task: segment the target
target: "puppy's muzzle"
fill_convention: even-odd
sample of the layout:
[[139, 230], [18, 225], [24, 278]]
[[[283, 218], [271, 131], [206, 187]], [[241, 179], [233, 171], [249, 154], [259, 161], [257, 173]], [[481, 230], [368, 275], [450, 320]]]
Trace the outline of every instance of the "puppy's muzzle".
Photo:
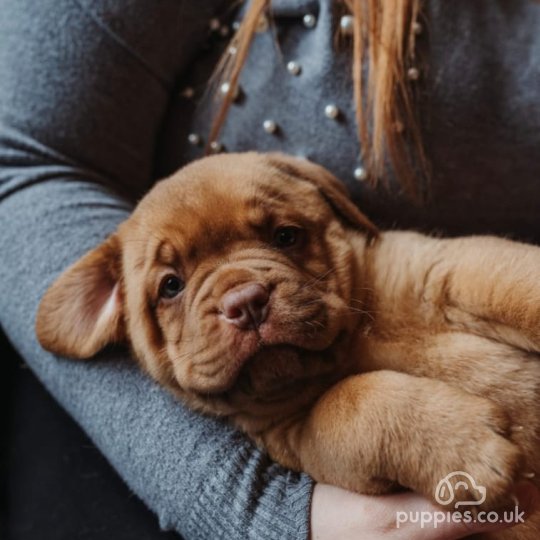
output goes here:
[[270, 293], [261, 283], [252, 282], [243, 284], [225, 293], [221, 302], [221, 312], [224, 319], [229, 323], [234, 325], [243, 330], [252, 329], [257, 329], [266, 319], [268, 314]]

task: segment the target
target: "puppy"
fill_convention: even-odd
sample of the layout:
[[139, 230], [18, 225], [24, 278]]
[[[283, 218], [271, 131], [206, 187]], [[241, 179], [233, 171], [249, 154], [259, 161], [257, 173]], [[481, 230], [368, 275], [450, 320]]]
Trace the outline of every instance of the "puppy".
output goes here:
[[[110, 343], [128, 343], [141, 368], [198, 411], [227, 417], [282, 465], [309, 473], [314, 479], [361, 493], [376, 494], [404, 488], [414, 490], [453, 510], [457, 503], [472, 504], [468, 509], [498, 508], [508, 504], [514, 483], [522, 476], [533, 478], [540, 465], [540, 248], [491, 237], [437, 239], [410, 232], [381, 233], [350, 201], [342, 184], [321, 166], [282, 155], [249, 153], [214, 156], [197, 161], [157, 184], [139, 204], [130, 218], [108, 239], [64, 272], [45, 294], [37, 315], [37, 335], [44, 348], [63, 356], [88, 359]], [[484, 501], [450, 479], [451, 502], [435, 497], [438, 484], [456, 470], [466, 472], [486, 491]], [[496, 538], [536, 539], [540, 533], [540, 521], [534, 519]]]

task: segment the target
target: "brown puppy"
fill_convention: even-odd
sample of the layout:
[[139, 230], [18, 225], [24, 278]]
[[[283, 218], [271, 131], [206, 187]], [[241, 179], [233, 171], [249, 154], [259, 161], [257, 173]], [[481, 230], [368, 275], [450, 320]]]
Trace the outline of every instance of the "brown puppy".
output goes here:
[[[454, 471], [465, 471], [487, 491], [483, 503], [466, 509], [493, 508], [508, 504], [513, 483], [521, 476], [530, 476], [540, 468], [540, 248], [489, 237], [438, 240], [411, 232], [378, 233], [370, 221], [352, 204], [340, 182], [320, 166], [279, 154], [226, 154], [197, 161], [156, 185], [114, 235], [67, 270], [45, 294], [37, 318], [37, 335], [45, 349], [74, 358], [89, 358], [111, 342], [129, 343], [142, 368], [191, 406], [208, 413], [227, 416], [283, 465], [307, 472], [316, 479], [367, 494], [407, 487], [433, 499], [440, 481]], [[538, 539], [540, 527], [534, 519], [496, 538]], [[457, 488], [447, 508], [482, 497]]]

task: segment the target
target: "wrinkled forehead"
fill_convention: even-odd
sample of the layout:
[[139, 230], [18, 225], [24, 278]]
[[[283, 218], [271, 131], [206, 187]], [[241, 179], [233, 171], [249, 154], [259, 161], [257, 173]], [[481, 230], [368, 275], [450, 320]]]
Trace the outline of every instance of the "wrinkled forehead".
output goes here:
[[133, 215], [139, 234], [167, 240], [180, 249], [190, 249], [194, 246], [207, 246], [212, 249], [224, 245], [237, 237], [245, 237], [252, 232], [265, 227], [272, 218], [290, 219], [301, 214], [314, 219], [320, 214], [320, 200], [315, 194], [317, 189], [309, 183], [293, 177], [263, 161], [244, 159], [222, 159], [209, 159], [194, 163], [167, 179], [162, 181], [143, 199]]

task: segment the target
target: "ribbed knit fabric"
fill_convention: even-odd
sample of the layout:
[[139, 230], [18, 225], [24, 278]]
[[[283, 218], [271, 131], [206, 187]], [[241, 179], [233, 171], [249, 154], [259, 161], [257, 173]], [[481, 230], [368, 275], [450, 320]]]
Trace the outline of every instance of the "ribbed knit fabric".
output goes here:
[[[107, 352], [98, 362], [78, 363], [53, 357], [40, 348], [34, 334], [35, 313], [42, 294], [63, 269], [111, 233], [155, 179], [155, 171], [167, 172], [201, 153], [185, 144], [187, 133], [195, 128], [204, 136], [208, 127], [207, 113], [179, 96], [179, 91], [214, 61], [216, 55], [204, 49], [210, 19], [223, 1], [152, 0], [0, 0], [0, 320], [3, 330], [48, 389], [85, 430], [133, 490], [159, 516], [161, 527], [178, 530], [186, 539], [209, 538], [300, 539], [307, 538], [312, 479], [276, 466], [244, 437], [224, 423], [192, 413], [143, 375], [123, 351]], [[333, 46], [337, 20], [330, 0], [274, 0], [281, 54], [275, 49], [270, 33], [257, 34], [242, 80], [244, 98], [233, 106], [221, 139], [229, 150], [281, 150], [304, 155], [329, 167], [347, 183], [360, 203], [379, 224], [455, 233], [496, 232], [539, 241], [540, 171], [540, 4], [527, 0], [426, 1], [429, 27], [419, 38], [419, 46], [428, 52], [428, 69], [421, 73], [425, 137], [434, 165], [431, 203], [420, 209], [404, 198], [391, 179], [389, 192], [357, 183], [351, 173], [361, 162], [353, 122], [347, 54], [334, 54]], [[324, 107], [333, 102], [343, 112], [338, 122], [324, 117]], [[279, 137], [262, 130], [262, 121], [269, 117], [280, 125]], [[284, 67], [290, 59], [302, 63], [301, 76], [291, 76]], [[304, 13], [316, 14], [317, 24], [311, 29], [301, 24]]]
[[155, 143], [175, 79], [205, 35], [215, 2], [198, 3], [180, 0], [93, 2], [66, 0], [1, 0], [0, 5], [0, 103], [0, 313], [2, 327], [28, 364], [70, 414], [80, 423], [133, 490], [158, 515], [161, 527], [175, 529], [187, 539], [242, 538], [283, 540], [307, 538], [312, 479], [280, 468], [246, 439], [223, 422], [193, 414], [141, 373], [123, 351], [110, 352], [101, 361], [81, 363], [58, 359], [42, 350], [33, 335], [35, 314], [41, 294], [63, 269], [108, 235], [128, 215], [133, 200], [150, 185]]

